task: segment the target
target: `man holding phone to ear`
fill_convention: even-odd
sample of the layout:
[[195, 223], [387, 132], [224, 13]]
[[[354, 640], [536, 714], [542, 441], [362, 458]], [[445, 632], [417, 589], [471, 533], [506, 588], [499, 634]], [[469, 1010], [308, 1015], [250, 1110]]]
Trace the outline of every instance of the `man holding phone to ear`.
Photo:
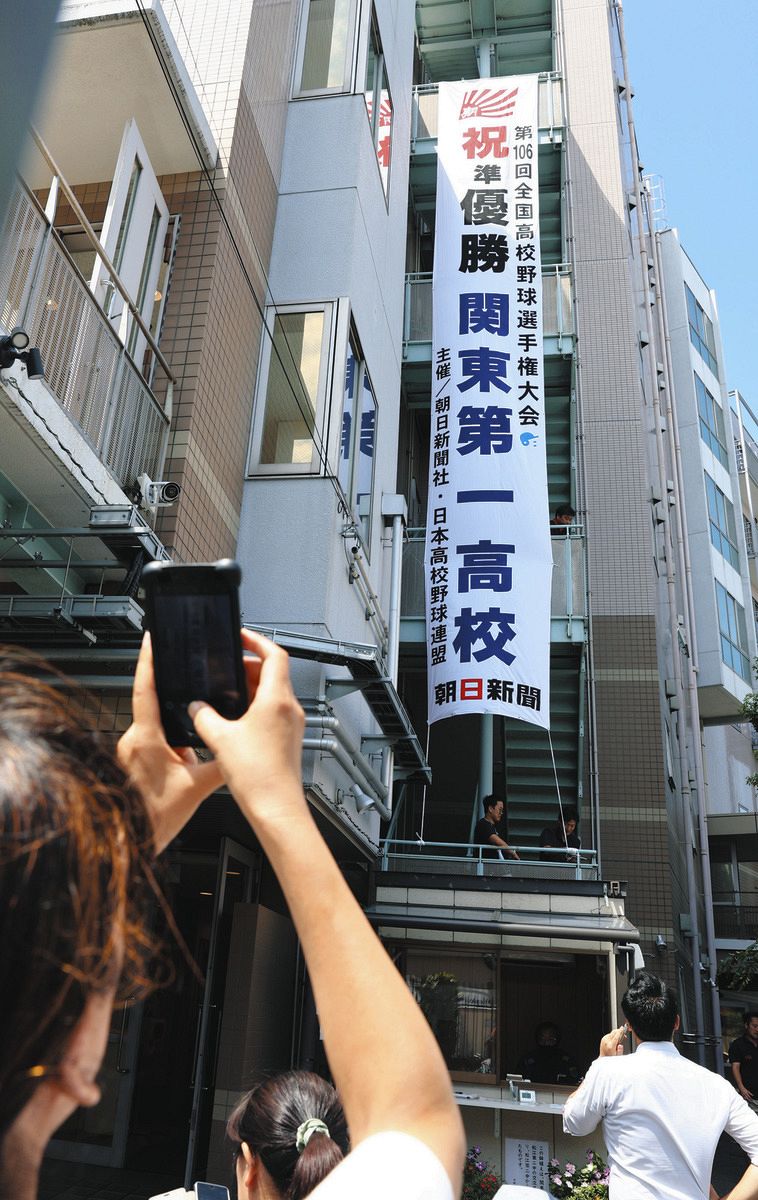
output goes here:
[[[620, 1003], [627, 1023], [602, 1037], [599, 1054], [579, 1088], [567, 1099], [563, 1115], [564, 1131], [579, 1136], [588, 1135], [601, 1123], [610, 1163], [610, 1200], [705, 1200], [709, 1196], [711, 1171], [718, 1138], [726, 1130], [748, 1154], [751, 1163], [737, 1186], [729, 1193], [729, 1200], [758, 1200], [758, 1118], [725, 1079], [681, 1057], [672, 1040], [681, 1023], [676, 992], [654, 975], [644, 971], [638, 972]], [[632, 1056], [623, 1054], [629, 1036], [637, 1050]]]

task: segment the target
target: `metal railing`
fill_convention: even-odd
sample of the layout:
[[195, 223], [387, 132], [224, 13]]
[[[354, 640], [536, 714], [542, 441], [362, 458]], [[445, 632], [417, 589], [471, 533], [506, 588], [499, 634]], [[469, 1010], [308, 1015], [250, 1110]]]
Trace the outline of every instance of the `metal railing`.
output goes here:
[[413, 840], [384, 839], [381, 844], [380, 866], [382, 871], [408, 871], [425, 874], [446, 874], [466, 876], [494, 876], [527, 879], [539, 878], [553, 880], [595, 880], [599, 878], [596, 850], [590, 849], [569, 850], [515, 845], [511, 847], [519, 855], [519, 859], [507, 858], [496, 859], [492, 847], [471, 844]]
[[42, 353], [47, 385], [64, 411], [92, 443], [99, 456], [122, 485], [131, 485], [142, 472], [160, 479], [166, 451], [169, 418], [93, 296], [47, 216], [24, 186], [17, 184], [0, 237], [0, 324], [6, 330], [21, 325]]
[[[438, 83], [414, 86], [413, 92], [411, 137], [413, 148], [419, 139], [436, 139], [438, 130]], [[559, 72], [544, 72], [539, 74], [538, 95], [538, 129], [549, 131], [563, 126], [565, 122], [563, 107], [562, 79]], [[486, 79], [477, 82], [482, 86], [486, 86]]]
[[729, 900], [719, 900], [719, 893], [714, 893], [714, 920], [716, 937], [755, 940], [758, 933], [758, 892], [740, 892], [739, 903], [736, 903], [733, 892], [728, 892]]
[[[550, 539], [554, 565], [551, 587], [551, 616], [569, 621], [573, 618], [584, 618], [587, 613], [587, 601], [585, 585], [584, 540], [582, 526], [573, 525]], [[424, 574], [425, 528], [409, 528], [403, 550], [403, 566], [401, 600], [401, 612], [403, 617], [422, 617], [425, 612], [425, 578]]]
[[[542, 296], [543, 336], [559, 338], [574, 335], [574, 324], [572, 294], [572, 272], [569, 264], [555, 264], [542, 267]], [[432, 273], [411, 273], [406, 276], [404, 327], [404, 340], [407, 344], [432, 342]]]

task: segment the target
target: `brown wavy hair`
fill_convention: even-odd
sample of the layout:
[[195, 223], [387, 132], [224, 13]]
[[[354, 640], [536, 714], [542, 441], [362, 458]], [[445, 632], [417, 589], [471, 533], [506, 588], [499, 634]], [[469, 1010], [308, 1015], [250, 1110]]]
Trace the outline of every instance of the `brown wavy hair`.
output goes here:
[[31, 654], [0, 647], [0, 1139], [26, 1104], [39, 1080], [54, 1073], [90, 993], [118, 985], [119, 999], [138, 999], [168, 979], [169, 968], [148, 928], [148, 913], [160, 891], [153, 872], [154, 846], [151, 822], [144, 802], [118, 764], [111, 739], [93, 729], [80, 704], [48, 683], [54, 670]]
[[[301, 1071], [292, 1071], [274, 1077], [260, 1084], [242, 1099], [228, 1120], [227, 1135], [239, 1155], [243, 1141], [260, 1158], [282, 1200], [301, 1200], [309, 1195], [342, 1159], [349, 1149], [348, 1131], [342, 1106], [334, 1088], [317, 1074]], [[326, 1124], [330, 1136], [315, 1132], [301, 1151], [297, 1149], [298, 1127], [310, 1118], [318, 1118]]]

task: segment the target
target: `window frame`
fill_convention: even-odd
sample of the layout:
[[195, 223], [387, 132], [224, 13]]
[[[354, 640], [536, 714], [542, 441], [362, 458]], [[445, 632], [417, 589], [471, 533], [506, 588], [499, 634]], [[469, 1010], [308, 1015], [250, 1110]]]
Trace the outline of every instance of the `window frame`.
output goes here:
[[[387, 67], [375, 4], [371, 3], [366, 38], [363, 94], [374, 153], [382, 185], [385, 201], [388, 206], [391, 179], [394, 125], [395, 112]], [[388, 166], [384, 169], [379, 159], [381, 100], [384, 90], [388, 96], [391, 115], [390, 122]], [[374, 63], [371, 113], [369, 109], [368, 64], [372, 46], [374, 51]], [[373, 100], [378, 94], [380, 99], [378, 106]]]
[[718, 380], [719, 377], [718, 364], [716, 354], [716, 346], [713, 323], [687, 284], [685, 283], [686, 302], [690, 340], [700, 356]]
[[357, 47], [359, 27], [359, 0], [347, 0], [349, 11], [344, 65], [341, 83], [332, 87], [302, 88], [302, 81], [308, 30], [308, 19], [312, 4], [317, 0], [302, 0], [300, 11], [291, 87], [291, 98], [297, 100], [332, 95], [352, 94], [355, 90], [357, 71]]
[[[724, 664], [738, 676], [749, 684], [751, 680], [745, 609], [719, 580], [714, 580], [718, 621], [721, 659]], [[725, 641], [733, 653], [727, 658], [724, 652]], [[735, 666], [733, 655], [742, 660], [741, 669]], [[722, 613], [726, 620], [726, 629], [722, 624]], [[723, 593], [723, 599], [719, 592]]]
[[[329, 460], [329, 416], [331, 408], [334, 379], [334, 352], [339, 316], [339, 303], [335, 300], [269, 306], [265, 311], [256, 381], [247, 470], [247, 477], [312, 477], [326, 474]], [[312, 313], [319, 312], [324, 314], [316, 405], [313, 417], [313, 446], [310, 463], [262, 463], [260, 459], [265, 423], [271, 362], [277, 318], [281, 316]]]
[[[693, 373], [700, 434], [701, 439], [725, 469], [729, 469], [728, 452], [726, 442], [726, 431], [725, 418], [722, 406], [695, 371]], [[702, 388], [702, 401], [708, 412], [708, 419], [704, 418], [701, 406], [701, 392]], [[718, 428], [720, 416], [720, 429]]]
[[[732, 501], [718, 486], [706, 470], [704, 472], [710, 539], [713, 546], [733, 569], [739, 571], [739, 556], [734, 508]], [[724, 548], [725, 542], [728, 552]]]
[[[341, 478], [342, 459], [342, 428], [345, 410], [346, 386], [343, 390], [343, 400], [339, 425], [337, 482], [343, 495], [346, 507], [353, 519], [358, 536], [370, 562], [370, 548], [372, 536], [376, 479], [376, 451], [378, 442], [377, 435], [379, 420], [379, 404], [354, 321], [350, 319], [344, 357], [346, 378], [348, 355], [352, 354], [357, 364], [353, 391], [354, 403], [349, 454], [347, 460], [347, 477], [345, 481]], [[373, 401], [375, 417], [373, 434], [374, 440], [374, 451], [371, 457], [371, 473], [369, 513], [365, 529], [358, 508], [357, 486], [359, 481], [361, 420], [355, 417], [363, 415], [363, 392], [366, 380], [368, 380], [368, 391]]]

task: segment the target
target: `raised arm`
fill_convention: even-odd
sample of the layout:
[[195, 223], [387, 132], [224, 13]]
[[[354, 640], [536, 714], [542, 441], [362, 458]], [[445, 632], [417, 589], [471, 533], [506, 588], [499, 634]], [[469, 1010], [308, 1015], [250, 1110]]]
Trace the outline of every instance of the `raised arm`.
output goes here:
[[203, 701], [189, 707], [199, 734], [213, 751], [231, 791], [254, 830], [283, 889], [305, 955], [331, 1069], [345, 1109], [354, 1146], [373, 1133], [392, 1130], [415, 1135], [435, 1153], [449, 1174], [456, 1196], [459, 1190], [464, 1148], [462, 1125], [442, 1055], [421, 1011], [366, 920], [315, 825], [302, 791], [300, 758], [304, 716], [290, 685], [287, 654], [266, 639], [245, 631], [243, 641], [261, 660], [247, 666], [251, 708], [238, 722], [227, 722]]

